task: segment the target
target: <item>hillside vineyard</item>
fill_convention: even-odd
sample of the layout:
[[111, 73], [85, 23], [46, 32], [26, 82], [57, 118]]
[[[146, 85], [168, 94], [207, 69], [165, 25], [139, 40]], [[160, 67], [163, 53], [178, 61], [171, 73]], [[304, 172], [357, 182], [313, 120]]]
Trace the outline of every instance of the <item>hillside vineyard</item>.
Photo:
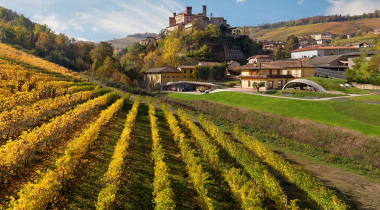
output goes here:
[[246, 133], [240, 127], [236, 127], [233, 135], [227, 133], [204, 116], [194, 117], [191, 111], [184, 109], [178, 109], [160, 102], [155, 98], [127, 93], [123, 94], [109, 90], [83, 79], [77, 74], [36, 57], [31, 56], [1, 44], [0, 57], [0, 104], [0, 207], [12, 209], [80, 209], [224, 209], [348, 209], [349, 207], [336, 193], [299, 166], [294, 165]]

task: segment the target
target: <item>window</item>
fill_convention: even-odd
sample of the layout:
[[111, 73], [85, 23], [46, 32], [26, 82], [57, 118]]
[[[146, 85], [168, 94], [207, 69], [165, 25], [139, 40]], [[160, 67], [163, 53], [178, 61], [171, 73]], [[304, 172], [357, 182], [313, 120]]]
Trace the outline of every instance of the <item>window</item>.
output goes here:
[[175, 78], [175, 76], [172, 76], [172, 78]]
[[185, 75], [186, 74], [186, 70], [184, 70]]
[[162, 78], [166, 78], [166, 76], [162, 76]]
[[190, 78], [193, 78], [193, 76], [190, 76]]
[[273, 89], [273, 81], [268, 81], [267, 86], [268, 84], [267, 89]]
[[181, 78], [178, 76], [176, 76], [176, 78]]
[[248, 81], [248, 87], [252, 86], [251, 85], [251, 81]]
[[280, 80], [278, 82], [278, 88], [282, 88], [283, 86], [283, 82], [284, 81]]
[[194, 70], [190, 70], [190, 73], [194, 72], [192, 71]]
[[185, 78], [186, 78], [186, 76], [182, 77]]

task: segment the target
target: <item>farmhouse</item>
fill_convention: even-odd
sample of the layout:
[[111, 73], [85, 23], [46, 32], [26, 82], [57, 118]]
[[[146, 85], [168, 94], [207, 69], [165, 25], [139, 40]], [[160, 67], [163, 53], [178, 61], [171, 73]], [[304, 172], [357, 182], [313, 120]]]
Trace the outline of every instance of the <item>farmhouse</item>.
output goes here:
[[359, 52], [359, 48], [355, 47], [337, 47], [329, 46], [325, 46], [323, 47], [310, 47], [297, 49], [292, 51], [291, 54], [291, 58], [293, 59], [309, 57], [329, 56], [330, 55], [338, 55], [355, 52]]
[[158, 68], [152, 68], [147, 70], [143, 72], [144, 74], [144, 81], [147, 83], [158, 85], [165, 84], [169, 82], [182, 81], [184, 80], [189, 81], [194, 81], [195, 79], [193, 75], [193, 66], [181, 66], [177, 68], [164, 67]]
[[296, 78], [307, 77], [314, 76], [314, 70], [315, 66], [301, 61], [271, 61], [273, 62], [259, 63], [256, 64], [252, 63], [243, 66], [231, 67], [235, 70], [241, 70], [241, 75], [240, 77], [243, 90], [244, 89], [249, 89], [254, 88], [254, 83], [261, 83], [265, 85], [260, 90], [265, 90], [278, 89], [282, 88], [286, 83]]

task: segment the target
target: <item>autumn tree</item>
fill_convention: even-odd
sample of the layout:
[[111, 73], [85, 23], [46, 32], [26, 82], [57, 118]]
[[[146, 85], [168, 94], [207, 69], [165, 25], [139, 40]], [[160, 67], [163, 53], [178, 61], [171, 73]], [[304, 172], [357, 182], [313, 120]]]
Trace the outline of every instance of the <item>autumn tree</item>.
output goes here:
[[179, 58], [178, 54], [180, 53], [181, 49], [181, 44], [179, 39], [178, 38], [175, 38], [171, 39], [167, 39], [165, 42], [163, 50], [164, 50], [163, 58], [164, 62], [167, 66], [174, 67], [178, 66], [179, 64]]
[[51, 40], [49, 36], [46, 32], [41, 32], [39, 36], [38, 41], [36, 43], [36, 47], [46, 55], [51, 48], [52, 46]]
[[144, 58], [144, 64], [142, 70], [146, 70], [151, 68], [162, 67], [163, 65], [162, 53], [158, 50], [155, 51], [151, 52], [149, 52]]
[[67, 49], [70, 43], [70, 41], [69, 37], [68, 37], [64, 34], [60, 33], [57, 37], [56, 35], [55, 41], [56, 45], [61, 49]]

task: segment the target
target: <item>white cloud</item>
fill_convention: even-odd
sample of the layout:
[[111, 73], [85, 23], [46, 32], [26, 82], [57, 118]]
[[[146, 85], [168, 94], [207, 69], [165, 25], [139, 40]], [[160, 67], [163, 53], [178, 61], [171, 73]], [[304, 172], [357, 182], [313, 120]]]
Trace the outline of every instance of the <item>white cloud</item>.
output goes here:
[[247, 0], [236, 0], [237, 3], [243, 3]]
[[79, 1], [73, 0], [65, 0], [65, 2], [44, 0], [36, 0], [36, 4], [31, 4], [31, 0], [2, 0], [5, 4], [4, 6], [22, 13], [31, 18], [32, 21], [47, 25], [53, 30], [58, 33], [66, 33], [68, 36], [76, 38], [81, 37], [89, 37], [98, 41], [110, 39], [114, 37], [123, 37], [129, 34], [137, 33], [152, 32], [158, 33], [162, 29], [168, 26], [169, 18], [173, 12], [181, 13], [185, 8], [176, 0], [158, 0], [154, 1], [148, 0], [117, 0], [103, 1], [83, 0]]
[[360, 14], [373, 12], [377, 9], [380, 9], [380, 1], [378, 0], [328, 0], [328, 2], [332, 5], [327, 9], [326, 13], [331, 15], [336, 14], [340, 14], [345, 15], [349, 14], [350, 15], [360, 15]]
[[304, 0], [298, 0], [297, 3], [298, 5], [302, 5], [304, 2]]

